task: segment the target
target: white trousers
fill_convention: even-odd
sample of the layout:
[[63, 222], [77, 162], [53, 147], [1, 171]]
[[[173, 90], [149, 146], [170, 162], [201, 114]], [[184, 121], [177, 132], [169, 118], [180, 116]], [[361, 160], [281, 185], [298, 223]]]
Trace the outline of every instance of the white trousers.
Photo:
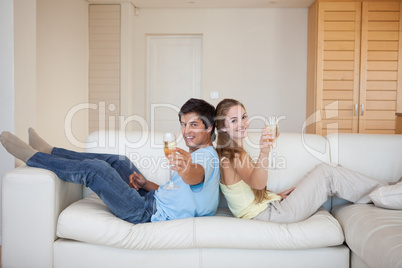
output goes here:
[[271, 202], [267, 209], [263, 211], [253, 219], [282, 223], [288, 223], [301, 221], [306, 219], [316, 212], [325, 201], [331, 196], [336, 195], [346, 200], [353, 202], [366, 203], [370, 202], [368, 195], [377, 188], [388, 184], [376, 180], [367, 176], [345, 168], [341, 166], [334, 167], [327, 164], [320, 164], [307, 174], [291, 194], [285, 199], [281, 201]]

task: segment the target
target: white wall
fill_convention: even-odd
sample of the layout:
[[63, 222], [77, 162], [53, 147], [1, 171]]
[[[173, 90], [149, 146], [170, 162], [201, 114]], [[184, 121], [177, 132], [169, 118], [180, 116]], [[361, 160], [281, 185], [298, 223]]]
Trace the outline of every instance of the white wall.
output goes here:
[[[0, 132], [6, 131], [14, 132], [14, 47], [14, 40], [13, 29], [14, 25], [13, 10], [13, 0], [2, 0], [0, 3], [0, 34], [1, 38], [0, 47], [0, 120]], [[14, 167], [14, 158], [6, 152], [2, 145], [0, 148], [0, 183], [3, 175]], [[0, 205], [1, 203], [1, 191], [0, 193]], [[1, 215], [0, 217], [0, 229], [1, 227]], [[0, 244], [1, 242], [1, 236], [0, 238]]]
[[[286, 120], [281, 121], [281, 132], [300, 132], [305, 118], [306, 98], [307, 33], [307, 9], [141, 9], [140, 14], [134, 17], [134, 56], [135, 60], [134, 69], [134, 98], [133, 102], [136, 113], [145, 115], [146, 79], [146, 34], [203, 34], [203, 66], [202, 97], [215, 105], [223, 98], [235, 98], [241, 100], [246, 106], [249, 116], [260, 115], [267, 116], [272, 114], [287, 116]], [[219, 91], [219, 100], [210, 100], [210, 91]]]
[[[88, 110], [80, 111], [72, 119], [72, 123], [65, 126], [65, 118], [69, 111], [78, 104], [88, 102], [88, 3], [84, 0], [39, 0], [35, 1], [11, 0], [1, 0], [0, 5], [0, 111], [0, 132], [5, 130], [13, 132], [27, 142], [27, 130], [29, 126], [36, 127], [40, 134], [52, 144], [78, 150], [83, 150], [72, 145], [65, 135], [65, 128], [71, 130], [77, 140], [84, 141], [88, 133]], [[0, 145], [0, 176], [15, 167], [14, 158], [10, 155]]]
[[[25, 141], [28, 141], [28, 127], [36, 127], [36, 42], [36, 0], [27, 1], [23, 0], [14, 0], [14, 62], [15, 66], [14, 70], [15, 94], [15, 99], [14, 103], [15, 107], [15, 134]], [[18, 164], [24, 164], [20, 160]]]
[[51, 144], [80, 151], [84, 150], [73, 145], [67, 137], [65, 131], [72, 131], [75, 140], [84, 142], [88, 133], [88, 110], [81, 110], [73, 117], [71, 122], [65, 122], [66, 118], [70, 111], [79, 104], [88, 102], [88, 3], [83, 0], [37, 0], [37, 96], [36, 124], [38, 132]]

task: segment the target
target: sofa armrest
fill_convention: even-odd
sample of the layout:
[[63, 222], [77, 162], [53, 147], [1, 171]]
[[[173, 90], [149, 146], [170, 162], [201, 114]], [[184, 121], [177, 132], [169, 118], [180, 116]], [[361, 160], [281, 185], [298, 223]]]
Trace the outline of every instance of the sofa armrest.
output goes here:
[[57, 177], [54, 173], [48, 170], [24, 166], [12, 170], [5, 174], [2, 181], [2, 267], [53, 267], [53, 243], [57, 239], [56, 232], [58, 216], [68, 205], [82, 198], [82, 186], [64, 182]]

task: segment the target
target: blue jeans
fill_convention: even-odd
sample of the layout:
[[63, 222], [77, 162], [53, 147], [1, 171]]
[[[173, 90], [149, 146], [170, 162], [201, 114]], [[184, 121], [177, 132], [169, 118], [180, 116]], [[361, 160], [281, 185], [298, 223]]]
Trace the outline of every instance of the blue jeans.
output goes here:
[[149, 222], [152, 216], [156, 211], [154, 204], [154, 190], [148, 192], [142, 189], [139, 191], [129, 187], [129, 176], [134, 172], [141, 173], [127, 157], [118, 155], [106, 154], [80, 153], [67, 150], [55, 147], [51, 154], [47, 154], [38, 152], [27, 161], [27, 166], [42, 168], [52, 171], [61, 179], [68, 182], [85, 185], [95, 192], [108, 207], [114, 215], [126, 221], [133, 223], [140, 223]]

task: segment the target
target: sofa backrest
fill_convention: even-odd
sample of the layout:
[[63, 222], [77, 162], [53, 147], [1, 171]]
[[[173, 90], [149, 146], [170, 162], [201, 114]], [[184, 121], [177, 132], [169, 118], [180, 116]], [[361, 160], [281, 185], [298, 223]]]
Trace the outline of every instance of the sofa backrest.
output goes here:
[[[331, 150], [331, 162], [338, 164], [363, 174], [385, 182], [391, 182], [396, 181], [402, 177], [402, 135], [370, 134], [351, 134], [342, 133], [338, 134], [331, 134], [327, 136]], [[335, 206], [345, 202], [337, 198], [333, 198], [333, 206]]]
[[[402, 135], [354, 134], [332, 134], [325, 137], [317, 135], [298, 133], [281, 133], [273, 152], [275, 170], [269, 169], [267, 188], [275, 192], [280, 192], [297, 185], [304, 176], [317, 165], [323, 162], [343, 165], [345, 167], [386, 182], [398, 180], [402, 175]], [[86, 151], [96, 153], [107, 153], [125, 155], [136, 165], [146, 178], [160, 185], [165, 183], [168, 179], [167, 161], [163, 152], [163, 133], [157, 132], [101, 132], [91, 133], [87, 139]], [[253, 159], [257, 158], [260, 151], [259, 147], [260, 133], [250, 132], [243, 146]], [[337, 198], [330, 198], [324, 206], [327, 210], [336, 205], [346, 202]], [[178, 140], [178, 147], [188, 150], [181, 136]], [[84, 187], [84, 197], [92, 191]], [[223, 196], [219, 206], [227, 206]]]
[[[103, 131], [90, 134], [87, 139], [87, 143], [86, 152], [99, 153], [105, 153], [125, 155], [135, 164], [146, 178], [160, 185], [165, 183], [168, 179], [167, 161], [163, 151], [163, 133], [155, 132], [101, 132]], [[278, 139], [276, 148], [274, 148], [274, 157], [276, 170], [269, 170], [268, 189], [278, 193], [297, 185], [300, 180], [312, 169], [317, 165], [323, 162], [329, 162], [330, 158], [328, 144], [325, 138], [317, 135], [289, 133], [282, 133]], [[245, 141], [245, 148], [249, 153], [252, 158], [256, 159], [259, 154], [259, 141], [261, 134], [259, 133], [249, 133], [248, 137]], [[181, 137], [178, 140], [178, 147], [187, 150], [185, 143]], [[227, 206], [223, 196], [219, 206], [223, 207]], [[87, 196], [91, 191], [84, 187], [84, 196]]]
[[[94, 132], [89, 135], [86, 142], [87, 143], [85, 151], [93, 153], [104, 153], [124, 155], [130, 159], [147, 179], [156, 183], [159, 185], [166, 183], [168, 180], [168, 167], [166, 158], [163, 151], [163, 132], [139, 132], [141, 131], [125, 132], [122, 131], [116, 132], [98, 131], [100, 132]], [[178, 146], [183, 149], [188, 150], [183, 139], [180, 136], [177, 140]], [[84, 187], [84, 196], [87, 196], [91, 191]]]
[[360, 134], [345, 134], [331, 134], [327, 136], [331, 150], [331, 162], [339, 164], [343, 166], [385, 182], [396, 181], [402, 176], [402, 135]]

